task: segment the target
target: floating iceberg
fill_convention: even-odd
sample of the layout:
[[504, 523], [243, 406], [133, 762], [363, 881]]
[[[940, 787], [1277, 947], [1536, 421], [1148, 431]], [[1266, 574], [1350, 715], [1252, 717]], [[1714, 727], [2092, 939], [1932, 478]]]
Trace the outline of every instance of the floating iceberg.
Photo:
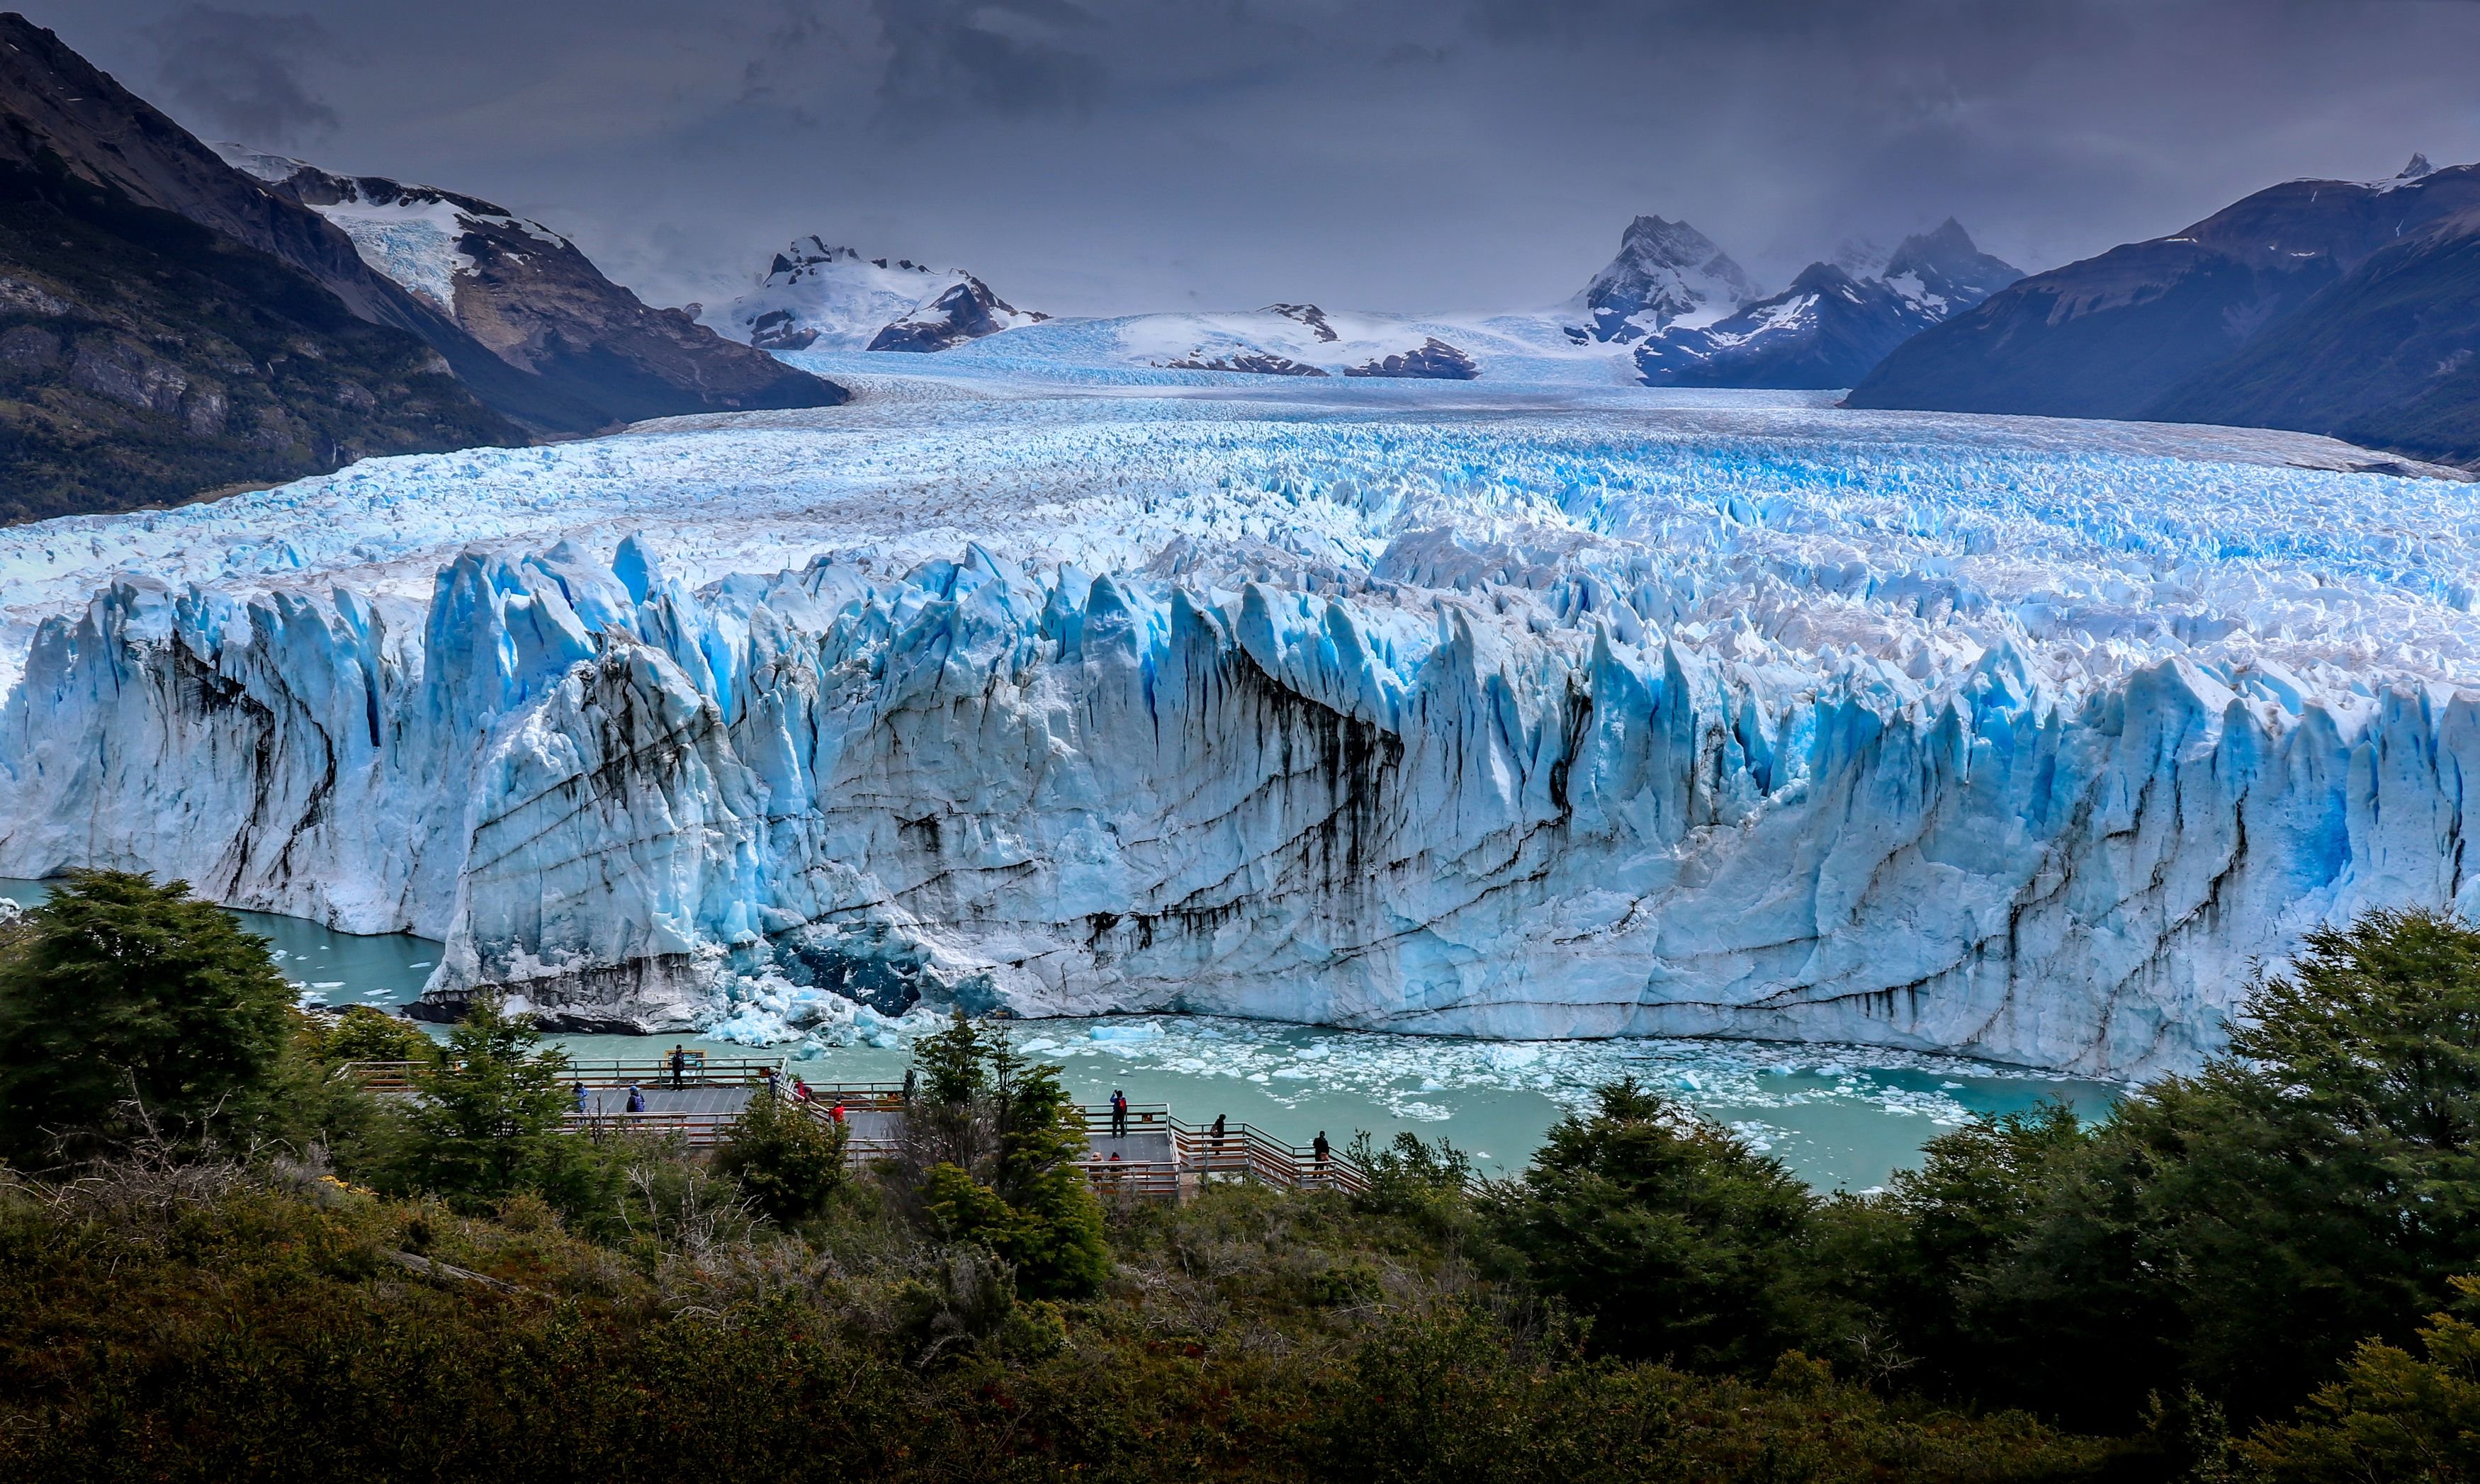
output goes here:
[[2480, 510], [2467, 484], [2349, 473], [2356, 450], [2300, 435], [1827, 410], [1795, 400], [1480, 384], [1073, 389], [993, 371], [877, 378], [848, 410], [680, 420], [584, 444], [387, 460], [219, 504], [2, 531], [0, 875], [105, 864], [182, 876], [228, 903], [447, 941], [426, 993], [443, 1008], [496, 985], [581, 1029], [701, 1027], [733, 1040], [872, 1039], [944, 1004], [1027, 1014], [1202, 1012], [1500, 1038], [1701, 1035], [1875, 1044], [2121, 1076], [2189, 1064], [2218, 1044], [2224, 1011], [2309, 928], [2380, 906], [2480, 907], [2462, 861], [2480, 739], [2473, 589]]

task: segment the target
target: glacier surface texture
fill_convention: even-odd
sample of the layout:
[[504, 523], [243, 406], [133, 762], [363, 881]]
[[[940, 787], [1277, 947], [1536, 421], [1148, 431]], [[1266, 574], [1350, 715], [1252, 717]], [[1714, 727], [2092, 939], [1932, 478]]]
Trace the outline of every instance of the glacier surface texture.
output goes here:
[[226, 903], [446, 939], [434, 1000], [496, 985], [578, 1026], [701, 1027], [760, 1041], [952, 1000], [1029, 1014], [1168, 1010], [1495, 1037], [1713, 1035], [1878, 1044], [2122, 1076], [2194, 1063], [2259, 963], [2278, 964], [2305, 930], [2380, 906], [2480, 908], [2463, 847], [2480, 822], [2480, 667], [2472, 605], [2480, 508], [2468, 484], [2350, 472], [2356, 449], [2293, 434], [1831, 410], [1813, 399], [1494, 380], [1439, 385], [1011, 365], [1013, 331], [893, 376], [854, 356], [832, 368], [865, 395], [837, 411], [677, 420], [581, 444], [391, 459], [205, 506], [0, 530], [0, 876], [100, 865], [180, 875]]

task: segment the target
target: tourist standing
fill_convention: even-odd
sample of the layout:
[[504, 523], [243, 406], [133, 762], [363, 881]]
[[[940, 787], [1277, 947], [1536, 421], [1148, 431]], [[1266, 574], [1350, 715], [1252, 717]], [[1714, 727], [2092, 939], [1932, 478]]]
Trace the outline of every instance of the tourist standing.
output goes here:
[[627, 1104], [627, 1112], [631, 1113], [643, 1113], [647, 1108], [646, 1100], [640, 1087], [633, 1084], [630, 1087]]
[[1126, 1117], [1127, 1102], [1123, 1092], [1115, 1087], [1110, 1096], [1111, 1119], [1111, 1130], [1113, 1139], [1124, 1139], [1126, 1135]]
[[1227, 1123], [1227, 1115], [1219, 1113], [1211, 1126], [1210, 1135], [1210, 1153], [1209, 1164], [1219, 1160], [1226, 1133]]
[[780, 1095], [778, 1069], [770, 1065], [764, 1069], [762, 1074], [764, 1094], [770, 1098]]
[[917, 1068], [908, 1065], [903, 1081], [901, 1097], [904, 1104], [909, 1107], [915, 1102], [917, 1090]]
[[1313, 1140], [1312, 1147], [1315, 1173], [1322, 1178], [1326, 1175], [1330, 1147], [1325, 1130], [1320, 1130]]
[[830, 1113], [831, 1122], [840, 1126], [846, 1122], [846, 1108], [844, 1103], [840, 1099], [832, 1108]]
[[585, 1116], [588, 1111], [588, 1093], [585, 1086], [581, 1080], [574, 1084], [575, 1112], [578, 1116]]
[[685, 1053], [682, 1046], [676, 1044], [669, 1060], [672, 1086], [676, 1090], [685, 1087]]

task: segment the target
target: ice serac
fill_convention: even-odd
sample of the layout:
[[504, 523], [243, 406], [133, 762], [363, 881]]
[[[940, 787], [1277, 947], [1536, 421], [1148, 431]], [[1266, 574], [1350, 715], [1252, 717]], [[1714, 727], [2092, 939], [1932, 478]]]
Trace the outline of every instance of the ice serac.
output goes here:
[[[1848, 544], [1767, 545], [1770, 528], [1824, 530], [1828, 509], [1743, 499], [1676, 506], [1570, 481], [1554, 508], [1460, 483], [1444, 493], [1305, 473], [1298, 448], [1254, 473], [1223, 445], [1225, 490], [1181, 516], [1217, 539], [1142, 539], [1138, 558], [1098, 573], [1020, 542], [893, 563], [839, 551], [771, 575], [680, 580], [647, 539], [469, 549], [419, 591], [297, 583], [176, 587], [126, 578], [41, 623], [0, 719], [0, 872], [108, 864], [182, 875], [220, 900], [446, 938], [428, 999], [443, 1013], [488, 985], [578, 1028], [731, 1027], [749, 1034], [928, 999], [1037, 1013], [1164, 1009], [1498, 1036], [1727, 1035], [1932, 1048], [2110, 1075], [2194, 1064], [2258, 959], [2280, 960], [2303, 929], [2378, 906], [2480, 907], [2463, 860], [2480, 758], [2480, 694], [2451, 685], [2304, 676], [2196, 604], [2135, 605], [2124, 580], [1992, 597], [1947, 557], [1867, 557]], [[1964, 514], [1854, 502], [1851, 530], [1937, 526], [1973, 550]], [[2148, 516], [2078, 514], [2116, 550], [2154, 539]], [[1397, 425], [1334, 462], [1365, 469], [1420, 440]], [[1782, 444], [1718, 452], [1709, 478], [1760, 455], [1785, 468]], [[2231, 578], [2278, 607], [2287, 578], [2260, 568]], [[2041, 473], [2013, 465], [2014, 498], [2038, 504]]]

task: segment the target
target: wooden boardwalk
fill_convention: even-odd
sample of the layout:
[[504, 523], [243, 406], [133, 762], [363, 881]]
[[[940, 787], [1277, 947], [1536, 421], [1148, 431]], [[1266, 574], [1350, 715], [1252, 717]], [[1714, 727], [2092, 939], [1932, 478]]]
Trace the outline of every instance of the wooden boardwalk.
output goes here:
[[[1177, 1199], [1215, 1180], [1250, 1180], [1293, 1189], [1366, 1190], [1364, 1172], [1331, 1152], [1322, 1162], [1308, 1146], [1292, 1144], [1251, 1123], [1227, 1123], [1219, 1139], [1208, 1126], [1178, 1119], [1163, 1105], [1129, 1105], [1124, 1134], [1114, 1134], [1107, 1107], [1082, 1108], [1090, 1149], [1083, 1164], [1098, 1191]], [[676, 1136], [694, 1148], [718, 1144], [774, 1071], [779, 1088], [788, 1093], [793, 1083], [784, 1062], [768, 1059], [711, 1059], [690, 1053], [677, 1076], [667, 1061], [573, 1062], [566, 1083], [584, 1088], [581, 1109], [568, 1119], [579, 1132], [620, 1129]], [[899, 1084], [808, 1084], [809, 1098], [793, 1105], [825, 1123], [838, 1104], [844, 1106], [848, 1160], [860, 1164], [893, 1154], [901, 1141], [906, 1109]], [[411, 1062], [363, 1062], [352, 1070], [373, 1090], [411, 1096], [418, 1068]], [[631, 1088], [642, 1095], [643, 1111], [628, 1111]]]

